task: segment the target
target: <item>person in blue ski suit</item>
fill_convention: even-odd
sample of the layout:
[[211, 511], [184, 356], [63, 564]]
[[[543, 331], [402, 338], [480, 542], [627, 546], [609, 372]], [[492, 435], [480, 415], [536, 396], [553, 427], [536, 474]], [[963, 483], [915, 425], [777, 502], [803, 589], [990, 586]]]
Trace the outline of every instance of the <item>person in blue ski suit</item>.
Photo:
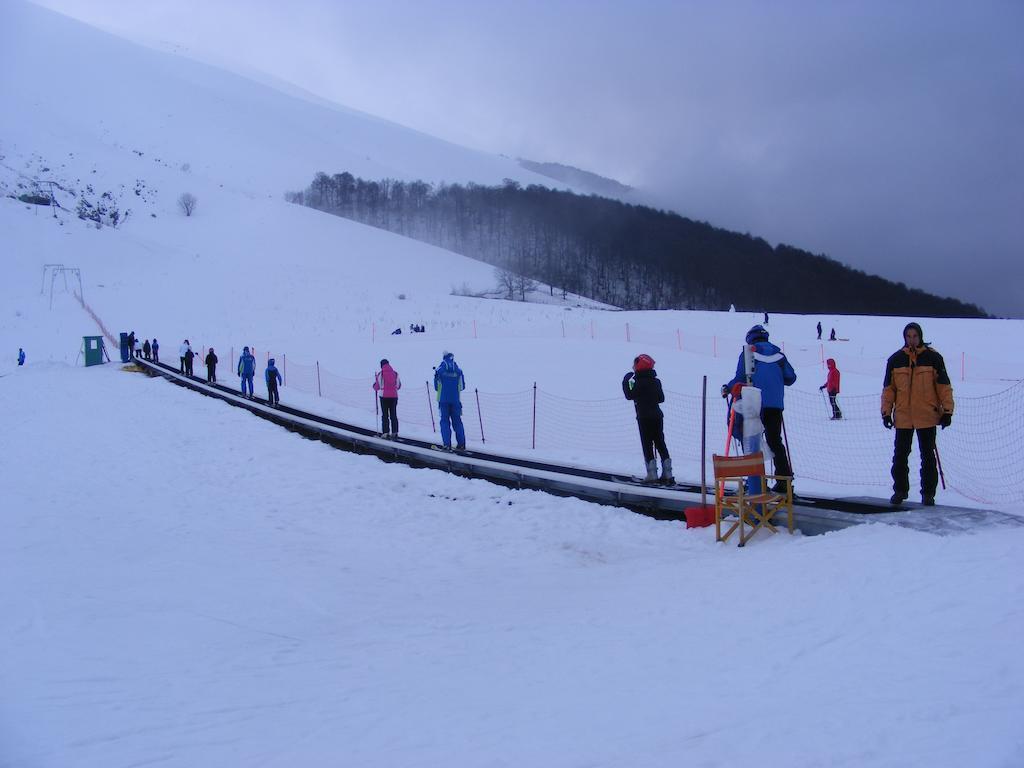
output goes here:
[[248, 387], [248, 398], [253, 398], [253, 379], [255, 371], [255, 358], [250, 352], [248, 346], [245, 346], [237, 367], [238, 373], [241, 379], [241, 394], [246, 397], [246, 390]]
[[[761, 391], [761, 418], [764, 428], [765, 439], [774, 456], [775, 474], [792, 477], [792, 470], [782, 437], [782, 422], [784, 406], [784, 387], [792, 385], [798, 379], [795, 372], [785, 355], [777, 346], [769, 342], [769, 332], [761, 325], [755, 325], [747, 333], [745, 343], [752, 347], [753, 369], [751, 384]], [[741, 351], [737, 365], [736, 374], [732, 380], [722, 387], [722, 396], [726, 397], [737, 383], [746, 384], [745, 355]], [[776, 491], [784, 490], [783, 480], [776, 483]]]
[[152, 341], [151, 349], [152, 351], [152, 358], [154, 362], [159, 362], [159, 345], [158, 341], [155, 337]]
[[18, 366], [23, 366], [25, 362], [26, 356], [24, 350], [21, 348], [19, 348], [18, 359]]
[[270, 358], [265, 373], [265, 380], [268, 396], [267, 394], [268, 403], [272, 406], [278, 405], [280, 401], [278, 389], [278, 384], [284, 382], [280, 372], [276, 367], [274, 358]]
[[451, 450], [451, 432], [454, 425], [457, 450], [464, 450], [466, 446], [464, 426], [462, 420], [462, 405], [460, 399], [460, 392], [465, 389], [465, 381], [463, 372], [455, 362], [452, 353], [445, 351], [441, 364], [435, 368], [434, 383], [438, 401], [440, 427], [443, 444], [446, 449]]

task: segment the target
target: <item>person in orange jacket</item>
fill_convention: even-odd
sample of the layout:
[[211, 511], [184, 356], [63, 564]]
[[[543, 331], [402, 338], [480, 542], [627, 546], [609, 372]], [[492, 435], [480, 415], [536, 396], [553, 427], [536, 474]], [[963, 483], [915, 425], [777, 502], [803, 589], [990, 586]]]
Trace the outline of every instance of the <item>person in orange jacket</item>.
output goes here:
[[890, 502], [897, 507], [909, 495], [909, 472], [908, 459], [916, 430], [921, 458], [920, 478], [922, 503], [927, 506], [934, 505], [938, 478], [935, 443], [937, 424], [944, 429], [950, 426], [954, 407], [952, 386], [942, 356], [923, 341], [923, 332], [919, 323], [911, 322], [905, 326], [903, 334], [905, 345], [888, 359], [881, 398], [881, 414], [883, 425], [888, 429], [896, 428], [892, 468], [893, 492]]
[[827, 380], [819, 389], [827, 392], [833, 413], [831, 420], [837, 420], [842, 418], [842, 413], [837, 403], [837, 397], [840, 391], [840, 373], [838, 370], [834, 359], [828, 358], [826, 362], [828, 369]]

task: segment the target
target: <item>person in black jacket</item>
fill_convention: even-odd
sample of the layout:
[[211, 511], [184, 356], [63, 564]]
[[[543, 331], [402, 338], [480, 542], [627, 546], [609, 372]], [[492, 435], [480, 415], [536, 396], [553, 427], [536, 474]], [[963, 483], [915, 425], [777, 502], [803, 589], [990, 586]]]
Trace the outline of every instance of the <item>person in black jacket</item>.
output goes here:
[[[645, 482], [661, 482], [667, 484], [674, 484], [671, 459], [664, 439], [664, 416], [659, 404], [665, 401], [662, 385], [654, 369], [654, 360], [645, 353], [635, 357], [632, 370], [623, 377], [622, 384], [624, 396], [634, 403], [646, 467]], [[662, 472], [659, 479], [655, 457], [655, 449], [662, 459]]]
[[207, 378], [208, 383], [216, 383], [216, 366], [218, 362], [218, 358], [215, 353], [213, 348], [211, 346], [205, 358], [205, 363], [208, 371]]

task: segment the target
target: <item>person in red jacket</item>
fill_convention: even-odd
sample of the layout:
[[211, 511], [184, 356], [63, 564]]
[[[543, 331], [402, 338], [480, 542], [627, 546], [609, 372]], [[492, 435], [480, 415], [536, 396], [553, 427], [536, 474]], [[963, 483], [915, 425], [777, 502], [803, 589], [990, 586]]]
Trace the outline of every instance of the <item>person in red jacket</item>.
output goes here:
[[836, 366], [835, 359], [828, 358], [826, 362], [828, 368], [827, 381], [818, 389], [827, 391], [830, 403], [833, 413], [832, 420], [842, 419], [842, 413], [837, 403], [837, 397], [840, 391], [840, 373]]

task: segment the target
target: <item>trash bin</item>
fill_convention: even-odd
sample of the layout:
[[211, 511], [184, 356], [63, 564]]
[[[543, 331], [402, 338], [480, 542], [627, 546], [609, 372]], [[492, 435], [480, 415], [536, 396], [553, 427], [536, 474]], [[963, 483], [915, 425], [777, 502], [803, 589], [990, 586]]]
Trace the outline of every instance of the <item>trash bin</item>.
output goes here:
[[120, 345], [121, 363], [128, 363], [130, 359], [131, 355], [129, 350], [128, 333], [122, 332], [120, 334]]
[[86, 367], [103, 363], [103, 341], [102, 336], [83, 336], [84, 354], [84, 358]]

